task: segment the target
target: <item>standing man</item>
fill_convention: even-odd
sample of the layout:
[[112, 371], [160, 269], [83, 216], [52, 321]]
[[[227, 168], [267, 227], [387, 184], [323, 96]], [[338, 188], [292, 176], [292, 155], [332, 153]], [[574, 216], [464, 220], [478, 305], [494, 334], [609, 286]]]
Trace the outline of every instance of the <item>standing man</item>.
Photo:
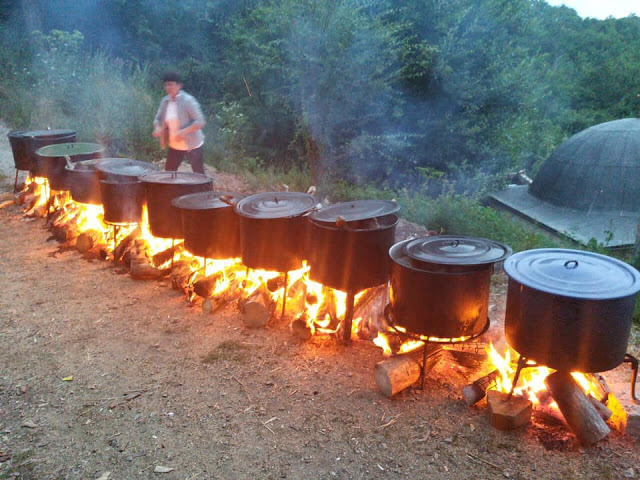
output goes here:
[[193, 172], [204, 173], [203, 152], [204, 136], [202, 129], [206, 123], [200, 106], [195, 98], [182, 90], [182, 82], [179, 74], [175, 72], [166, 72], [163, 77], [164, 85], [167, 95], [162, 99], [154, 121], [153, 137], [160, 137], [161, 148], [169, 147], [164, 170], [171, 171], [176, 171], [185, 158], [190, 162]]

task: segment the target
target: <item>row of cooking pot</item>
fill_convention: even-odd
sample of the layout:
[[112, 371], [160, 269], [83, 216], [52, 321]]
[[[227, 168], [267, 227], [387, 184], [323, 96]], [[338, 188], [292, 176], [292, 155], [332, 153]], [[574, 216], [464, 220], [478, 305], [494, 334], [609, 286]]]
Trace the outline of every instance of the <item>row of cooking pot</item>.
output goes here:
[[[241, 257], [246, 267], [285, 271], [299, 268], [303, 259], [308, 261], [313, 279], [327, 286], [354, 292], [390, 281], [390, 302], [385, 314], [389, 322], [417, 335], [449, 339], [476, 336], [487, 327], [491, 273], [495, 264], [503, 261], [509, 280], [505, 326], [507, 340], [521, 355], [556, 369], [588, 371], [604, 371], [615, 367], [623, 361], [629, 338], [636, 296], [640, 286], [640, 273], [624, 262], [594, 253], [562, 249], [544, 249], [525, 251], [512, 256], [509, 247], [487, 239], [459, 236], [435, 236], [395, 242], [398, 206], [392, 202], [370, 200], [342, 203], [319, 209], [313, 196], [295, 192], [270, 192], [244, 197], [238, 193], [213, 192], [212, 179], [204, 175], [185, 172], [159, 172], [150, 164], [129, 159], [105, 159], [93, 162], [98, 175], [105, 207], [105, 219], [109, 209], [119, 216], [139, 211], [146, 195], [151, 233], [159, 237], [185, 239], [185, 247], [196, 255], [212, 258]], [[117, 217], [117, 222], [136, 221]], [[66, 164], [66, 171], [76, 169]]]
[[[389, 323], [417, 335], [448, 340], [479, 335], [488, 327], [489, 293], [494, 265], [502, 261], [509, 280], [505, 321], [505, 331], [509, 344], [523, 356], [555, 369], [590, 372], [610, 370], [623, 362], [629, 338], [636, 296], [640, 288], [640, 273], [633, 267], [617, 259], [589, 252], [564, 249], [536, 249], [512, 255], [510, 247], [488, 239], [463, 236], [430, 236], [395, 242], [398, 206], [393, 202], [365, 200], [335, 204], [318, 209], [313, 197], [296, 192], [270, 192], [243, 197], [235, 193], [205, 192], [173, 198], [170, 204], [181, 213], [186, 248], [202, 256], [232, 256], [239, 251], [245, 266], [285, 271], [300, 267], [302, 259], [307, 259], [312, 279], [332, 288], [355, 292], [390, 281], [390, 301], [385, 313]], [[152, 207], [159, 193], [147, 188], [150, 218]], [[167, 171], [141, 176], [143, 181], [166, 176]]]

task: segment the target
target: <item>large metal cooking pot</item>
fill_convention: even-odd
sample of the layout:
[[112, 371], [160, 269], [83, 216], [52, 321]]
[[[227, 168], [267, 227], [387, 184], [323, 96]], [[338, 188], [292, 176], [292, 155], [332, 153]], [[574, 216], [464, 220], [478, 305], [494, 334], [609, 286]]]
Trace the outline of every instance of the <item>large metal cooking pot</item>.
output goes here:
[[54, 144], [75, 142], [76, 134], [75, 130], [60, 129], [58, 130], [39, 130], [31, 131], [25, 130], [9, 132], [8, 137], [12, 150], [16, 170], [30, 171], [37, 176], [35, 151], [44, 146]]
[[310, 230], [307, 259], [310, 266], [310, 279], [332, 288], [344, 291], [357, 292], [370, 287], [387, 283], [389, 276], [389, 259], [387, 253], [395, 240], [395, 231], [398, 220], [396, 213], [400, 208], [395, 202], [380, 200], [361, 200], [331, 205], [309, 214]]
[[52, 190], [69, 190], [69, 185], [66, 167], [68, 158], [70, 162], [101, 158], [105, 149], [102, 145], [91, 143], [62, 143], [60, 144], [54, 144], [39, 148], [36, 152], [37, 162], [37, 171], [39, 176], [46, 177]]
[[185, 248], [194, 255], [209, 258], [234, 258], [241, 256], [240, 241], [240, 219], [233, 207], [241, 199], [245, 197], [241, 194], [229, 192], [200, 192], [179, 197], [172, 200], [172, 205], [181, 212]]
[[193, 193], [213, 190], [213, 179], [204, 174], [189, 172], [162, 171], [160, 172], [149, 172], [142, 175], [138, 178], [145, 186], [149, 226], [152, 234], [157, 237], [164, 238], [183, 239], [181, 212], [171, 203], [174, 198]]
[[102, 158], [96, 167], [99, 176], [101, 180], [118, 181], [137, 181], [140, 175], [150, 172], [159, 171], [160, 167], [151, 163], [127, 158]]
[[306, 252], [308, 222], [304, 216], [315, 207], [316, 201], [312, 196], [298, 192], [268, 192], [248, 196], [238, 202], [234, 208], [240, 216], [241, 248], [242, 262], [249, 268], [272, 270], [283, 272], [301, 268]]
[[96, 166], [99, 161], [98, 158], [69, 163], [65, 166], [67, 181], [72, 199], [76, 202], [80, 203], [98, 205], [102, 203], [99, 179]]
[[491, 276], [494, 264], [503, 260], [512, 253], [509, 247], [488, 239], [462, 236], [442, 235], [405, 240], [392, 246], [388, 253], [391, 259], [390, 290], [390, 303], [387, 309], [387, 318], [393, 326], [402, 327], [412, 334], [443, 339], [456, 339], [462, 337], [473, 337], [482, 333], [488, 325], [488, 310]]
[[142, 216], [142, 212], [145, 199], [145, 187], [143, 183], [139, 181], [124, 181], [100, 180], [100, 186], [101, 194], [104, 210], [104, 221], [113, 224], [117, 224], [140, 223]]
[[612, 369], [623, 362], [629, 338], [637, 293], [640, 289], [640, 273], [633, 267], [619, 260], [603, 255], [584, 251], [561, 249], [537, 249], [517, 253], [505, 262], [504, 268], [509, 278], [506, 309], [505, 330], [507, 341], [519, 354], [542, 365], [558, 370], [568, 371], [599, 372]]

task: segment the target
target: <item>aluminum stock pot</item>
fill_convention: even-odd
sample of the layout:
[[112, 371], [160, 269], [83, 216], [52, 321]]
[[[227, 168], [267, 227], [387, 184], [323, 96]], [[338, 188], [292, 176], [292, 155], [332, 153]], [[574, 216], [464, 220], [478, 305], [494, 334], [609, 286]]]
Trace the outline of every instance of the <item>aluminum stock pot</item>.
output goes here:
[[600, 372], [612, 369], [623, 362], [629, 338], [637, 293], [640, 289], [640, 273], [633, 267], [612, 257], [584, 251], [564, 249], [536, 249], [517, 253], [505, 261], [504, 269], [509, 278], [505, 325], [506, 338], [511, 347], [528, 359], [557, 370], [589, 372]]
[[512, 252], [508, 246], [483, 238], [447, 235], [438, 235], [406, 240], [393, 245], [388, 253], [391, 259], [390, 290], [390, 302], [386, 310], [387, 319], [392, 326], [402, 327], [412, 334], [443, 339], [479, 336], [488, 326], [488, 310], [491, 276], [494, 264], [507, 258]]
[[316, 205], [315, 199], [310, 195], [299, 192], [267, 192], [248, 196], [242, 199], [234, 207], [240, 218], [241, 248], [242, 263], [249, 268], [271, 270], [285, 272], [301, 268], [307, 252], [308, 228], [308, 223], [305, 217]]

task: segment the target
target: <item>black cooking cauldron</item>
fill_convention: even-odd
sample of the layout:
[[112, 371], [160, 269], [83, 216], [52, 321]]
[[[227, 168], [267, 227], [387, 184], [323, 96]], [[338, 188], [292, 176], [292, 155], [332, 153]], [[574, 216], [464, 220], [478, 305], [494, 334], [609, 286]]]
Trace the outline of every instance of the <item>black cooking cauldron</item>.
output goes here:
[[509, 247], [488, 239], [462, 236], [440, 235], [406, 240], [396, 244], [388, 251], [391, 259], [390, 290], [390, 302], [386, 310], [387, 318], [392, 326], [403, 327], [408, 333], [442, 340], [474, 337], [482, 333], [489, 325], [488, 310], [491, 276], [494, 264], [503, 260], [513, 252]]
[[590, 252], [565, 249], [536, 249], [516, 253], [505, 262], [504, 269], [509, 278], [505, 324], [506, 339], [511, 347], [528, 359], [557, 370], [588, 372], [600, 372], [613, 369], [624, 361], [629, 338], [637, 293], [640, 289], [640, 273], [630, 265], [611, 257]]

